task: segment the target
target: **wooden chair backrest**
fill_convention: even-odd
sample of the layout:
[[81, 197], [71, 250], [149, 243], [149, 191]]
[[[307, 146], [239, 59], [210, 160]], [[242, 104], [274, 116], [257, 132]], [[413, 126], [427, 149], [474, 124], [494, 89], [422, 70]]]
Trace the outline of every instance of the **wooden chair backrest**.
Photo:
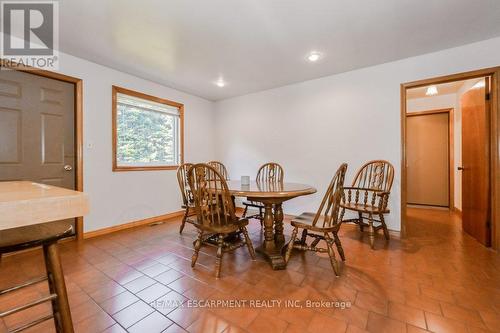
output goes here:
[[224, 164], [218, 161], [211, 161], [207, 163], [207, 164], [211, 166], [216, 170], [217, 170], [222, 177], [226, 180], [229, 180], [229, 178], [227, 170]]
[[374, 160], [366, 163], [360, 168], [356, 175], [352, 184], [353, 187], [366, 188], [366, 189], [377, 190], [388, 192], [390, 192], [393, 183], [394, 173], [394, 168], [390, 162], [383, 160]]
[[272, 182], [277, 182], [281, 183], [283, 182], [284, 174], [284, 170], [279, 164], [272, 162], [264, 164], [260, 167], [257, 174], [256, 181], [257, 183]]
[[[194, 165], [189, 169], [188, 176], [189, 185], [193, 194], [198, 223], [208, 226], [221, 227], [236, 220], [235, 209], [226, 181], [222, 175], [213, 167], [207, 164], [200, 163]], [[206, 176], [211, 174], [210, 178]]]
[[194, 164], [190, 163], [184, 163], [179, 166], [177, 170], [177, 178], [180, 190], [182, 195], [183, 203], [186, 207], [189, 203], [192, 203], [193, 201], [192, 193], [191, 193], [189, 185], [187, 176], [189, 168]]
[[334, 226], [339, 223], [339, 216], [340, 204], [343, 193], [344, 180], [348, 165], [344, 162], [337, 170], [331, 181], [323, 198], [319, 208], [313, 220], [313, 226], [327, 228]]

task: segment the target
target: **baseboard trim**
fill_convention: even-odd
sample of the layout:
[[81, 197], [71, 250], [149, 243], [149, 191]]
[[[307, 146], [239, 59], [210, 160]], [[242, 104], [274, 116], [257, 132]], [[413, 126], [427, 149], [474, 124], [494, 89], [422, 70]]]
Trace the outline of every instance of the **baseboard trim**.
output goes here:
[[183, 215], [185, 211], [183, 210], [178, 211], [162, 215], [139, 220], [126, 223], [109, 227], [104, 228], [84, 233], [83, 238], [86, 239], [100, 236], [108, 234], [115, 232], [132, 228], [146, 225], [163, 221], [179, 217]]

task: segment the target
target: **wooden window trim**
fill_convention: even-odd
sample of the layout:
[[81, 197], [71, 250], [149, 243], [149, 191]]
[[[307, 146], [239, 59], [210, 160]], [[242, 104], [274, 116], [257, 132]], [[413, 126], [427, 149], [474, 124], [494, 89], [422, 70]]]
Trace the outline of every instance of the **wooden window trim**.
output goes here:
[[182, 164], [184, 160], [184, 105], [180, 103], [146, 94], [120, 87], [113, 85], [112, 88], [112, 151], [113, 155], [112, 170], [113, 172], [132, 171], [144, 171], [167, 170], [176, 170], [179, 165], [151, 166], [119, 166], [117, 162], [117, 94], [120, 93], [139, 98], [175, 107], [179, 109], [179, 134], [180, 164]]

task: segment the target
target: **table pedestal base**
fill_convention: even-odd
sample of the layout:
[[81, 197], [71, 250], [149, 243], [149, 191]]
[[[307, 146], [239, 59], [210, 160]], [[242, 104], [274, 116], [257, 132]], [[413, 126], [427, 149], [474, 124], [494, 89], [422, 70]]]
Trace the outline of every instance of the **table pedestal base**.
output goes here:
[[[270, 263], [273, 270], [281, 270], [286, 268], [286, 263], [282, 254], [282, 249], [284, 245], [283, 224], [283, 214], [281, 204], [281, 202], [274, 202], [275, 211], [273, 215], [273, 201], [264, 201], [264, 241], [262, 245], [256, 248], [256, 251], [264, 256]], [[272, 229], [274, 224], [274, 230]]]
[[286, 269], [286, 263], [281, 251], [284, 244], [282, 243], [274, 244], [273, 242], [272, 246], [266, 247], [262, 245], [256, 248], [256, 252], [264, 256], [270, 263], [273, 270], [282, 270]]

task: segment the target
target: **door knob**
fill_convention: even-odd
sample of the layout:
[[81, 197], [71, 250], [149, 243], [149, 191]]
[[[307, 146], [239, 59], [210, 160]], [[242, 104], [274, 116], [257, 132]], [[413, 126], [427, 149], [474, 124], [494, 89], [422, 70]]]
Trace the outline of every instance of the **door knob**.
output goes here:
[[465, 169], [465, 168], [460, 166], [456, 168], [460, 171], [466, 170]]
[[65, 165], [64, 168], [65, 171], [71, 171], [73, 169], [71, 165]]

